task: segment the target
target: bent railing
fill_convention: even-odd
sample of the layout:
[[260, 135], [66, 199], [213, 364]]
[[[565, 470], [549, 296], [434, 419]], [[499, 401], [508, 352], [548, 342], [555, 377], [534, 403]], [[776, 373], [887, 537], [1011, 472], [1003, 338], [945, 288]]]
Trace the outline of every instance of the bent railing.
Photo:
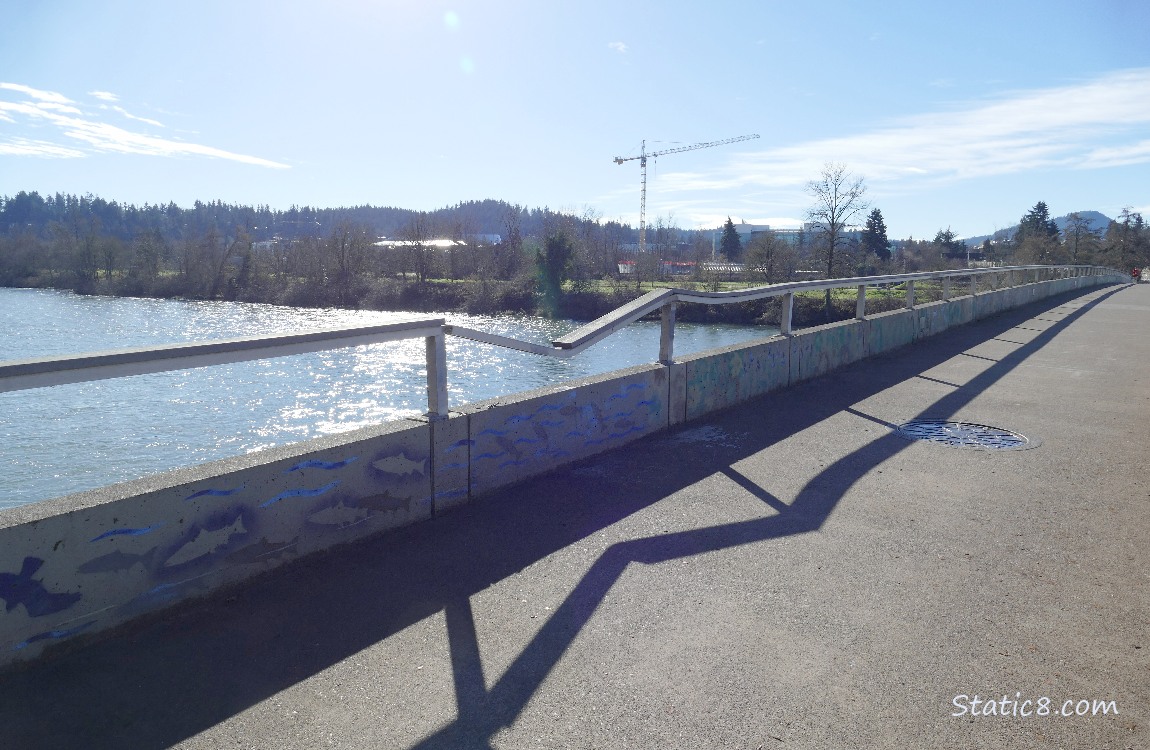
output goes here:
[[990, 277], [1009, 286], [1061, 278], [1120, 274], [1115, 270], [1098, 266], [1065, 265], [1061, 266], [1025, 266], [934, 271], [889, 275], [780, 283], [737, 290], [709, 292], [672, 288], [654, 290], [553, 341], [550, 348], [457, 326], [445, 326], [447, 334], [546, 356], [569, 357], [607, 337], [616, 331], [658, 310], [661, 314], [661, 328], [659, 362], [666, 364], [672, 363], [676, 307], [678, 303], [719, 304], [739, 303], [781, 296], [780, 334], [789, 336], [793, 331], [792, 317], [794, 296], [798, 293], [857, 287], [856, 319], [866, 319], [866, 288], [871, 287], [906, 284], [906, 309], [915, 309], [915, 282], [938, 280], [942, 281], [942, 300], [950, 300], [954, 291], [954, 279], [968, 276], [970, 294], [978, 293], [979, 278]]
[[905, 308], [914, 310], [916, 282], [941, 280], [943, 301], [952, 298], [955, 278], [969, 277], [969, 294], [977, 294], [980, 279], [990, 277], [1007, 287], [1048, 280], [1088, 276], [1123, 276], [1117, 270], [1096, 266], [1066, 265], [968, 269], [782, 283], [737, 290], [712, 292], [670, 288], [650, 292], [545, 345], [445, 323], [443, 317], [363, 327], [321, 330], [294, 334], [231, 339], [120, 350], [4, 362], [0, 363], [0, 393], [4, 392], [261, 359], [416, 338], [425, 338], [428, 418], [445, 419], [449, 408], [446, 373], [446, 335], [543, 356], [569, 358], [634, 322], [658, 310], [661, 316], [659, 363], [672, 363], [676, 308], [679, 303], [730, 304], [775, 297], [781, 297], [780, 334], [791, 335], [793, 303], [796, 293], [857, 287], [856, 319], [866, 319], [866, 288], [905, 284]]

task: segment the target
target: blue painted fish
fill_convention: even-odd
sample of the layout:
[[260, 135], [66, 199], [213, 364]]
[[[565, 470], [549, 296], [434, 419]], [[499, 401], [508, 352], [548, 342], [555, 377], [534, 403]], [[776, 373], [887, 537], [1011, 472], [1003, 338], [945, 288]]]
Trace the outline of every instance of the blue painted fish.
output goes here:
[[50, 593], [42, 583], [31, 578], [44, 563], [43, 559], [28, 556], [24, 558], [20, 573], [0, 573], [0, 597], [6, 601], [6, 611], [11, 612], [18, 604], [23, 604], [29, 616], [38, 617], [62, 611], [74, 605], [82, 596], [79, 592], [69, 593]]

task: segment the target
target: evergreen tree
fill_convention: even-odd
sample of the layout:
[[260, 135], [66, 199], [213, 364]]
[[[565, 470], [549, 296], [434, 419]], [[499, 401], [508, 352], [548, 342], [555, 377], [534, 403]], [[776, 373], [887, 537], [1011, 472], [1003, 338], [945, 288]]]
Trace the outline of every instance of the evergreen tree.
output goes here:
[[558, 313], [560, 300], [562, 296], [562, 284], [568, 277], [575, 255], [575, 248], [570, 238], [563, 229], [559, 229], [546, 238], [544, 247], [536, 253], [536, 262], [544, 310], [551, 317]]
[[935, 245], [939, 246], [945, 255], [955, 256], [964, 254], [967, 250], [965, 242], [959, 239], [955, 233], [949, 227], [944, 230], [940, 229], [937, 233], [933, 241]]
[[1028, 238], [1049, 239], [1057, 240], [1060, 233], [1056, 223], [1050, 218], [1048, 207], [1043, 201], [1039, 201], [1035, 206], [1022, 217], [1019, 228], [1015, 236], [1015, 242], [1020, 244]]
[[886, 226], [880, 210], [876, 208], [871, 211], [866, 220], [861, 239], [864, 250], [868, 255], [873, 254], [885, 261], [890, 259], [891, 254]]
[[723, 255], [731, 262], [737, 262], [740, 258], [742, 254], [742, 247], [740, 238], [731, 218], [729, 216], [724, 226], [720, 245], [720, 249]]

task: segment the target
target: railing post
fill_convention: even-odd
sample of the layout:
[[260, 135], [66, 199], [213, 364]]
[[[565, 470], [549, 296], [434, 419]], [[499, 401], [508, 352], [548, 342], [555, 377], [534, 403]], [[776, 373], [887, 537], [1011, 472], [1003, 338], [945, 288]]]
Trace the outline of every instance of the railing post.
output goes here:
[[972, 273], [970, 283], [970, 293], [972, 297], [977, 295], [978, 286], [977, 275]]
[[866, 285], [858, 285], [857, 288], [856, 314], [855, 316], [857, 320], [865, 320], [866, 293]]
[[912, 280], [906, 282], [906, 309], [914, 309], [915, 282]]
[[425, 337], [428, 401], [428, 417], [433, 420], [447, 418], [449, 408], [448, 404], [445, 335], [441, 329], [436, 335]]
[[665, 365], [673, 364], [673, 351], [676, 310], [676, 303], [673, 301], [661, 306], [661, 328], [659, 362]]
[[781, 300], [780, 334], [789, 336], [792, 332], [792, 320], [794, 292], [783, 294]]
[[951, 296], [951, 276], [944, 276], [942, 286], [943, 300], [948, 301]]

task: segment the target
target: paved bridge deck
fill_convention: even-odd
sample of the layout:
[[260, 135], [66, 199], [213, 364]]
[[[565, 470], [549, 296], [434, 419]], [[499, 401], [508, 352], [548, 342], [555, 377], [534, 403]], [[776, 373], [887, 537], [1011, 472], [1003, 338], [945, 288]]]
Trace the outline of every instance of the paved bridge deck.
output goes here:
[[[1150, 519], [1150, 284], [1053, 299], [967, 326], [502, 492], [435, 520], [280, 569], [226, 595], [155, 619], [116, 637], [0, 676], [0, 748], [424, 748], [1147, 747], [1150, 743]], [[889, 427], [921, 415], [995, 425], [1042, 439], [1033, 450], [986, 452], [908, 442]], [[953, 716], [957, 695], [1014, 699], [1113, 700], [1119, 715], [1083, 717]]]

